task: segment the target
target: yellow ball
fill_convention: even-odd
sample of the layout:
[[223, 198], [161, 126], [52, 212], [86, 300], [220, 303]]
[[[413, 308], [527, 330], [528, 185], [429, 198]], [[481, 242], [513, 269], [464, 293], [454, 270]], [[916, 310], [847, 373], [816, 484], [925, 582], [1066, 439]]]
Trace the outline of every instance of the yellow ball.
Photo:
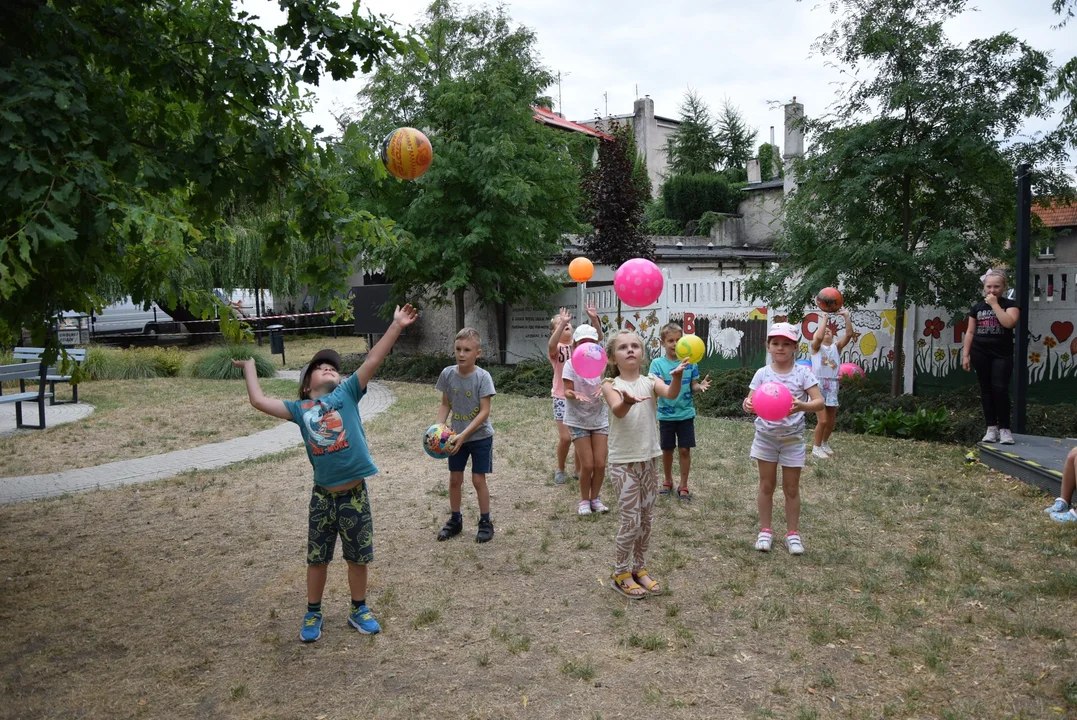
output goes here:
[[381, 158], [388, 171], [396, 177], [405, 180], [414, 180], [426, 172], [432, 163], [433, 157], [432, 147], [427, 137], [416, 128], [402, 127], [389, 134], [382, 143]]
[[682, 360], [687, 359], [692, 363], [698, 363], [703, 359], [705, 352], [705, 345], [701, 338], [693, 334], [688, 335], [683, 335], [678, 341], [675, 349], [677, 357]]

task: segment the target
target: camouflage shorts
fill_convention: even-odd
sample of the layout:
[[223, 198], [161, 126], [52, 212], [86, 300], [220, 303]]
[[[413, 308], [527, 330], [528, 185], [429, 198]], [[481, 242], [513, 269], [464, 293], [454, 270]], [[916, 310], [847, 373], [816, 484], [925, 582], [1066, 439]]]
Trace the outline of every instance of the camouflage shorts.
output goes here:
[[347, 561], [359, 564], [367, 564], [373, 561], [373, 526], [367, 489], [364, 481], [351, 490], [339, 493], [329, 492], [317, 486], [313, 489], [309, 509], [309, 525], [307, 565], [319, 565], [332, 561], [338, 533], [341, 539], [343, 557]]

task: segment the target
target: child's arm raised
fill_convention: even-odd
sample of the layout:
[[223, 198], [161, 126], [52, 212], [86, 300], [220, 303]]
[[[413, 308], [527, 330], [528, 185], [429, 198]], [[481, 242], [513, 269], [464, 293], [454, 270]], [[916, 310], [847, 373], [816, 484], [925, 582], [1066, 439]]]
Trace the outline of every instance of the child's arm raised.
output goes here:
[[794, 401], [789, 414], [793, 414], [797, 412], [819, 412], [825, 409], [825, 403], [818, 385], [814, 385], [806, 389], [810, 399], [806, 402], [796, 399]]
[[678, 366], [671, 371], [671, 380], [668, 385], [660, 376], [654, 376], [655, 382], [654, 391], [657, 396], [672, 400], [677, 399], [681, 393], [683, 373], [690, 363], [688, 359], [684, 359]]
[[851, 312], [847, 309], [842, 309], [839, 314], [843, 316], [845, 320], [845, 330], [842, 336], [837, 342], [837, 349], [839, 354], [843, 351], [844, 347], [853, 339], [855, 332], [851, 318]]
[[253, 357], [246, 360], [232, 360], [233, 367], [242, 368], [250, 402], [253, 407], [269, 415], [286, 420], [292, 420], [292, 415], [282, 400], [265, 396], [258, 381], [255, 363]]
[[593, 300], [587, 303], [586, 309], [586, 313], [590, 320], [598, 335], [597, 343], [601, 344], [604, 338], [604, 334], [601, 325], [596, 306]]
[[811, 345], [811, 353], [814, 354], [819, 352], [823, 341], [828, 322], [829, 317], [826, 313], [822, 313], [819, 317], [817, 328], [812, 338]]
[[402, 307], [396, 306], [393, 321], [383, 336], [368, 353], [366, 359], [356, 372], [357, 378], [361, 388], [366, 388], [370, 380], [399, 337], [403, 329], [415, 322], [419, 313], [409, 304]]
[[565, 307], [561, 307], [559, 313], [557, 322], [551, 333], [548, 343], [548, 357], [552, 360], [556, 360], [557, 356], [559, 342], [565, 328], [572, 319]]

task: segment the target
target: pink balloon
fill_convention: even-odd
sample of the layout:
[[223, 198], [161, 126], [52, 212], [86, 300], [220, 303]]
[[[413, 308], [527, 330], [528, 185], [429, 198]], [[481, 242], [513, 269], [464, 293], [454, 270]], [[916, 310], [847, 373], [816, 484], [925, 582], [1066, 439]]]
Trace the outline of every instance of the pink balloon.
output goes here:
[[856, 364], [846, 362], [848, 363], [842, 363], [839, 367], [839, 378], [850, 377], [863, 377], [865, 374], [862, 368]]
[[640, 258], [634, 258], [620, 265], [615, 273], [614, 282], [615, 291], [618, 297], [626, 304], [633, 307], [644, 307], [654, 304], [661, 294], [664, 283], [664, 279], [660, 270], [653, 262]]
[[575, 349], [572, 354], [571, 361], [574, 371], [582, 378], [591, 379], [599, 377], [607, 365], [607, 354], [600, 344], [592, 342], [586, 342]]
[[786, 386], [780, 383], [772, 381], [764, 383], [753, 392], [752, 399], [753, 409], [759, 417], [767, 421], [776, 422], [788, 416], [793, 404], [793, 396]]

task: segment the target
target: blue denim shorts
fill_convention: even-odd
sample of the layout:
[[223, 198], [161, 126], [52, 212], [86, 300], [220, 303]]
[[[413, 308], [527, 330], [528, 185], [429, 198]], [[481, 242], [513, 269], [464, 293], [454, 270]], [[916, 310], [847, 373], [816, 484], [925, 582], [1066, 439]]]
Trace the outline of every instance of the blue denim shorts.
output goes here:
[[472, 459], [472, 474], [485, 474], [493, 472], [492, 455], [493, 436], [465, 442], [457, 453], [448, 457], [448, 464], [450, 472], [461, 472], [466, 469], [468, 458]]

